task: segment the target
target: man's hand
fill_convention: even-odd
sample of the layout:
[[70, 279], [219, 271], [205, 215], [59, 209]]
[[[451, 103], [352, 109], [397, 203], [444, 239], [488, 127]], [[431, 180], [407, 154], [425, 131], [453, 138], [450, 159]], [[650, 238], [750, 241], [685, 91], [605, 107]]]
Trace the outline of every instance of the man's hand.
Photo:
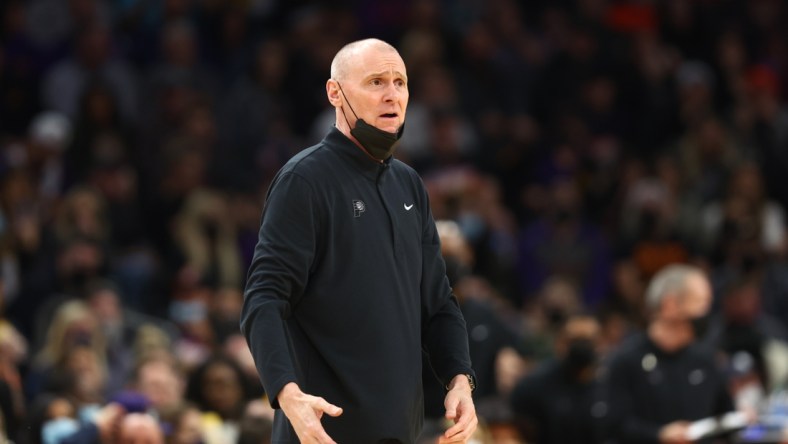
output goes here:
[[342, 409], [329, 403], [325, 399], [303, 393], [297, 385], [291, 382], [282, 389], [277, 397], [280, 406], [289, 420], [302, 444], [336, 444], [334, 440], [326, 433], [320, 421], [324, 413], [336, 417], [342, 414]]
[[450, 420], [453, 420], [455, 424], [446, 431], [438, 440], [438, 444], [461, 443], [465, 443], [469, 440], [476, 429], [478, 422], [472, 397], [472, 391], [467, 378], [465, 375], [458, 375], [452, 381], [449, 386], [450, 388], [446, 396], [444, 404], [446, 409], [445, 417]]
[[662, 427], [659, 432], [659, 441], [663, 444], [690, 444], [690, 441], [687, 436], [688, 434], [689, 422], [685, 421], [675, 421]]

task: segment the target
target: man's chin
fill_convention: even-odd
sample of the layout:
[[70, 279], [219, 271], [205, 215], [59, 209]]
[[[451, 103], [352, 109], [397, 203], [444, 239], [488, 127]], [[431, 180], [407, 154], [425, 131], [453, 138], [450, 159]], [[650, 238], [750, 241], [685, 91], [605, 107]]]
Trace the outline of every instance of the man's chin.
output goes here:
[[378, 127], [380, 130], [388, 132], [393, 134], [397, 133], [400, 127], [400, 125], [393, 126], [389, 125], [384, 126]]

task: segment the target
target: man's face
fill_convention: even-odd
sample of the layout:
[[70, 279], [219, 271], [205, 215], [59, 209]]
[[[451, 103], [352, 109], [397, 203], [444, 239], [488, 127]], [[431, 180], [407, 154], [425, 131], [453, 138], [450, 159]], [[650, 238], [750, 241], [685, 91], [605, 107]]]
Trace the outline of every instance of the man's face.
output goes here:
[[710, 285], [707, 279], [702, 275], [693, 274], [687, 277], [685, 288], [680, 292], [669, 295], [664, 299], [658, 316], [668, 321], [674, 322], [678, 321], [681, 322], [701, 317], [707, 314], [711, 305], [712, 295]]
[[687, 280], [685, 291], [681, 299], [681, 307], [684, 315], [688, 318], [696, 318], [704, 316], [709, 310], [712, 298], [712, 294], [709, 282], [706, 278], [700, 275], [690, 275]]
[[346, 99], [344, 106], [344, 111], [351, 127], [355, 127], [354, 111], [358, 118], [377, 128], [394, 134], [404, 122], [409, 96], [405, 64], [397, 52], [381, 47], [372, 46], [366, 48], [359, 53], [358, 62], [351, 65], [347, 71], [346, 79], [339, 80]]
[[176, 405], [182, 400], [183, 390], [183, 384], [179, 378], [167, 364], [162, 362], [150, 362], [140, 369], [139, 384], [138, 390], [148, 397], [155, 408], [164, 409], [170, 408]]

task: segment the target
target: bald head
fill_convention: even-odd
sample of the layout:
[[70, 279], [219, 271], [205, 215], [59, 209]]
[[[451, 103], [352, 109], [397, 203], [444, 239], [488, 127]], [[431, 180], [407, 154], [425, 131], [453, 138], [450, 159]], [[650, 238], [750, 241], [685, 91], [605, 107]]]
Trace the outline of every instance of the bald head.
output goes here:
[[150, 414], [132, 413], [125, 416], [121, 422], [119, 428], [119, 437], [118, 442], [122, 444], [164, 444], [164, 439], [162, 431], [158, 423]]
[[353, 61], [357, 59], [360, 54], [371, 48], [393, 52], [398, 54], [397, 49], [388, 43], [378, 39], [370, 38], [349, 43], [340, 49], [335, 56], [331, 64], [331, 70], [330, 74], [332, 79], [340, 81], [345, 80]]
[[688, 281], [695, 276], [703, 276], [702, 272], [699, 268], [682, 264], [677, 264], [665, 267], [654, 276], [646, 290], [646, 302], [649, 309], [653, 311], [658, 310], [663, 299], [670, 296], [682, 296], [687, 288]]

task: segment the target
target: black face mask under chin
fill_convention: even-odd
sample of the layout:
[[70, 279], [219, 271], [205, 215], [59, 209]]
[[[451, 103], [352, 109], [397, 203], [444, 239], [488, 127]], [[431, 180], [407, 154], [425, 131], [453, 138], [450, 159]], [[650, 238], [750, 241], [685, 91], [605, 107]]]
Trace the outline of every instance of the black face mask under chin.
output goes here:
[[707, 313], [705, 315], [698, 317], [690, 319], [691, 326], [696, 340], [701, 340], [705, 337], [709, 327], [710, 321], [710, 317]]
[[[404, 129], [404, 123], [394, 134], [377, 128], [367, 123], [362, 119], [358, 117], [346, 97], [340, 85], [340, 90], [354, 115], [357, 118], [355, 127], [350, 130], [351, 135], [364, 147], [371, 156], [379, 160], [384, 160], [393, 155], [395, 146], [402, 136]], [[350, 125], [343, 108], [342, 112], [349, 127]]]
[[590, 340], [586, 339], [573, 339], [569, 344], [567, 355], [564, 360], [565, 366], [571, 373], [576, 374], [594, 365], [597, 359], [594, 343]]

